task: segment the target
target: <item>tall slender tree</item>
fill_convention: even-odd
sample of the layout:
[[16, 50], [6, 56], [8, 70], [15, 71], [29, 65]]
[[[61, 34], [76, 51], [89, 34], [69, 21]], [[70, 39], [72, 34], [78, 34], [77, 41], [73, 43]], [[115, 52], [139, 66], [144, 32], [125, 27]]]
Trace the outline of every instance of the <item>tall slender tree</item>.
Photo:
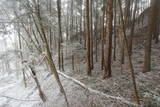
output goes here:
[[89, 48], [91, 48], [90, 43], [91, 45], [90, 36], [90, 0], [86, 0], [86, 19], [87, 29], [86, 33], [87, 41], [87, 54], [86, 52], [87, 57], [86, 55], [87, 61], [87, 73], [90, 77], [91, 75], [91, 59], [90, 55], [91, 51], [90, 53], [91, 49]]
[[107, 25], [106, 29], [107, 33], [106, 38], [106, 50], [105, 51], [106, 55], [105, 59], [107, 59], [105, 61], [104, 74], [103, 78], [105, 79], [107, 77], [111, 77], [111, 64], [112, 50], [112, 34], [113, 30], [112, 32], [113, 28], [113, 0], [108, 0], [107, 3], [107, 13], [108, 11], [107, 15], [107, 19], [109, 19], [105, 21], [107, 21]]
[[123, 33], [122, 40], [124, 41], [124, 45], [126, 49], [127, 53], [127, 55], [129, 63], [130, 70], [132, 79], [133, 85], [135, 96], [135, 98], [137, 102], [137, 104], [140, 104], [139, 96], [138, 93], [137, 86], [136, 82], [135, 77], [133, 66], [131, 56], [129, 54], [129, 48], [126, 34], [125, 25], [123, 17], [122, 7], [121, 0], [118, 0], [120, 10], [121, 20]]
[[135, 26], [136, 12], [137, 10], [138, 0], [135, 0], [135, 4], [133, 12], [133, 15], [131, 23], [131, 28], [130, 32], [129, 45], [129, 50], [131, 56], [132, 53], [132, 45], [134, 32]]
[[156, 28], [156, 21], [158, 18], [157, 19], [157, 14], [158, 10], [157, 9], [159, 6], [159, 0], [151, 0], [150, 9], [148, 24], [149, 23], [148, 29], [149, 27], [149, 33], [148, 31], [147, 37], [145, 43], [145, 50], [144, 61], [143, 72], [149, 72], [151, 69], [151, 50], [152, 40], [153, 34]]
[[101, 51], [102, 49], [101, 54], [101, 70], [103, 70], [104, 66], [104, 44], [105, 30], [106, 32], [105, 27], [105, 19], [106, 13], [105, 15], [106, 11], [106, 2], [107, 1], [103, 0], [103, 5], [102, 12], [103, 10], [103, 15], [101, 19], [102, 19], [102, 28], [101, 41]]
[[58, 16], [58, 21], [59, 31], [59, 35], [58, 39], [59, 37], [58, 42], [58, 57], [59, 69], [64, 71], [64, 65], [63, 62], [64, 64], [63, 60], [64, 62], [63, 57], [63, 50], [61, 46], [62, 41], [63, 41], [62, 37], [62, 33], [61, 20], [61, 0], [57, 0], [57, 4]]

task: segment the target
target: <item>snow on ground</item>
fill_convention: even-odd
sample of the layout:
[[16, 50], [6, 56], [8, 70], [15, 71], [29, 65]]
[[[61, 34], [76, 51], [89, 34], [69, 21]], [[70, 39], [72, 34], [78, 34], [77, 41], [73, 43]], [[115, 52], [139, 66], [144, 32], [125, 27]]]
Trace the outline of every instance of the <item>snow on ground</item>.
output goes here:
[[[31, 77], [27, 78], [27, 87], [25, 88], [23, 83], [21, 73], [18, 77], [16, 72], [11, 74], [0, 72], [0, 107], [66, 107], [66, 105], [63, 94], [60, 93], [58, 86], [53, 75], [49, 75], [48, 71], [40, 66], [36, 67], [38, 79], [42, 87], [42, 90], [48, 99], [44, 104], [40, 99], [36, 85]], [[112, 78], [106, 80], [102, 80], [101, 77], [102, 71], [100, 71], [99, 62], [95, 64], [95, 68], [92, 77], [86, 76], [84, 64], [86, 62], [81, 58], [76, 58], [77, 62], [81, 62], [81, 64], [77, 64], [75, 72], [70, 69], [66, 63], [65, 68], [65, 73], [79, 80], [83, 83], [92, 88], [114, 96], [121, 96], [129, 100], [134, 100], [130, 97], [134, 95], [133, 94], [131, 86], [130, 77], [127, 66], [124, 66], [122, 74], [120, 71], [120, 64], [117, 62], [113, 63], [113, 71], [114, 73]], [[137, 79], [138, 87], [140, 91], [141, 96], [146, 96], [146, 98], [149, 93], [149, 98], [152, 97], [153, 101], [157, 101], [157, 97], [154, 98], [153, 95], [157, 94], [159, 89], [159, 66], [158, 66], [160, 62], [159, 57], [160, 59], [158, 52], [160, 48], [159, 44], [154, 46], [153, 51], [152, 68], [152, 72], [146, 73], [145, 74], [141, 73], [142, 64], [143, 60], [143, 56], [142, 52], [143, 48], [139, 46], [135, 47], [133, 62], [135, 68], [135, 72]], [[108, 98], [104, 98], [103, 96], [97, 95], [89, 92], [80, 86], [65, 78], [60, 75], [60, 78], [64, 87], [65, 88], [69, 103], [71, 107], [131, 107], [118, 101], [113, 100]], [[151, 101], [151, 99], [148, 100]]]
[[[45, 94], [47, 98], [47, 102], [43, 103], [38, 95], [38, 91], [35, 84], [33, 79], [31, 77], [27, 79], [27, 88], [25, 88], [20, 74], [18, 77], [16, 72], [11, 74], [0, 72], [0, 107], [65, 107], [66, 105], [63, 95], [59, 91], [58, 86], [53, 75], [48, 76], [48, 70], [44, 70], [41, 65], [41, 67], [37, 67], [37, 72], [38, 78], [42, 87], [42, 90]], [[113, 77], [109, 79], [105, 80], [101, 79], [103, 73], [100, 70], [100, 57], [98, 63], [95, 64], [95, 68], [91, 77], [86, 76], [85, 69], [85, 63], [84, 56], [80, 53], [76, 55], [75, 60], [76, 70], [72, 71], [70, 66], [69, 68], [67, 64], [65, 64], [65, 68], [66, 72], [65, 73], [79, 80], [88, 86], [92, 87], [92, 88], [114, 96], [122, 96], [128, 100], [132, 100], [133, 93], [132, 84], [130, 80], [130, 74], [128, 71], [128, 66], [123, 65], [123, 72], [121, 72], [119, 61], [113, 63]], [[153, 46], [152, 53], [153, 51], [152, 58], [152, 71], [144, 74], [141, 71], [143, 63], [143, 46], [138, 45], [134, 46], [133, 58], [133, 62], [135, 70], [135, 76], [136, 74], [138, 88], [140, 92], [140, 96], [145, 100], [147, 100], [143, 97], [149, 98], [149, 101], [154, 102], [158, 105], [159, 97], [155, 96], [159, 93], [160, 85], [159, 86], [160, 78], [159, 80], [160, 74], [160, 67], [159, 69], [160, 60], [159, 51], [160, 47], [160, 43]], [[69, 102], [71, 107], [127, 107], [129, 106], [122, 103], [123, 102], [118, 102], [89, 92], [78, 85], [69, 80], [66, 79], [66, 78], [59, 76], [66, 91]], [[71, 65], [70, 59], [72, 58], [67, 57], [69, 60], [64, 62]]]
[[[18, 77], [14, 75], [3, 76], [5, 77], [1, 76], [4, 74], [1, 74], [0, 81], [0, 107], [30, 107], [35, 103], [40, 101], [40, 99], [35, 99], [33, 98], [35, 97], [31, 98], [38, 101], [28, 101], [32, 99], [29, 98], [30, 94], [31, 94], [35, 91], [33, 87], [31, 87], [25, 88], [22, 83], [22, 81], [18, 81], [20, 80], [16, 79]], [[24, 100], [29, 100], [27, 101], [22, 101]]]
[[[17, 75], [0, 76], [0, 107], [66, 107], [66, 105], [63, 94], [60, 93], [58, 86], [55, 80], [53, 75], [48, 75], [48, 73], [44, 71], [40, 71], [38, 72], [38, 76], [41, 86], [42, 84], [42, 89], [45, 94], [47, 98], [47, 102], [43, 103], [40, 98], [35, 84], [31, 78], [28, 80], [27, 81], [27, 88], [24, 87], [22, 79], [17, 79]], [[127, 107], [127, 105], [120, 103], [122, 102], [117, 102], [113, 100], [109, 99], [103, 97], [89, 92], [78, 85], [77, 85], [71, 81], [61, 76], [60, 77], [60, 78], [64, 87], [66, 91], [70, 107], [119, 107], [119, 106], [123, 107]]]
[[[101, 69], [101, 51], [97, 51], [99, 52], [98, 57], [98, 62], [96, 62], [94, 57], [94, 69], [91, 71], [93, 72], [91, 77], [86, 76], [86, 65], [85, 54], [81, 54], [85, 53], [85, 49], [81, 49], [81, 53], [80, 52], [75, 54], [75, 70], [71, 70], [72, 68], [71, 63], [72, 65], [71, 58], [71, 53], [68, 53], [68, 54], [64, 62], [65, 62], [65, 66], [66, 74], [71, 76], [82, 82], [88, 86], [92, 88], [100, 91], [113, 96], [119, 96], [124, 98], [130, 101], [135, 101], [134, 93], [133, 88], [133, 83], [131, 78], [130, 69], [128, 65], [128, 58], [125, 57], [125, 64], [122, 65], [123, 69], [121, 69], [120, 58], [120, 48], [118, 44], [117, 45], [116, 56], [117, 60], [116, 61], [112, 61], [112, 76], [113, 77], [102, 80], [103, 72]], [[151, 72], [143, 73], [142, 74], [144, 55], [144, 37], [142, 36], [141, 38], [137, 37], [134, 38], [133, 50], [132, 59], [137, 83], [137, 87], [139, 92], [140, 99], [142, 100], [142, 104], [144, 104], [150, 106], [154, 106], [159, 107], [160, 103], [160, 83], [160, 66], [159, 68], [160, 62], [160, 53], [159, 55], [160, 49], [160, 42], [156, 45], [153, 41], [152, 50], [152, 59], [151, 63], [152, 67]]]

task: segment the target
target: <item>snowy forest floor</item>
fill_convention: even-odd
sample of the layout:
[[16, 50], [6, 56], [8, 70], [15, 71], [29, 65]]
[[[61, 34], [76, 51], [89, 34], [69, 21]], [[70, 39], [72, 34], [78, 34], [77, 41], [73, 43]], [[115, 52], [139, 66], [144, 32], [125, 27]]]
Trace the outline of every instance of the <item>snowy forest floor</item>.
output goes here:
[[[72, 56], [69, 56], [70, 54], [66, 57], [65, 61], [65, 73], [75, 78], [90, 87], [110, 95], [123, 97], [127, 100], [131, 101], [135, 101], [133, 88], [133, 84], [131, 80], [131, 75], [127, 61], [128, 57], [125, 57], [125, 64], [122, 65], [122, 71], [121, 68], [119, 51], [120, 47], [118, 45], [116, 51], [117, 60], [116, 61], [112, 61], [112, 77], [108, 79], [102, 80], [103, 72], [101, 69], [101, 54], [99, 51], [98, 56], [98, 62], [96, 62], [94, 57], [94, 68], [92, 71], [92, 76], [88, 77], [86, 73], [86, 64], [85, 56], [81, 53], [86, 53], [84, 49], [78, 50], [76, 51], [78, 52], [73, 55], [75, 56], [75, 60], [74, 64], [75, 66], [75, 70], [71, 72], [72, 67], [71, 64], [72, 64], [71, 59]], [[142, 37], [134, 37], [134, 41], [132, 58], [133, 62], [134, 70], [136, 78], [138, 90], [139, 90], [139, 94], [141, 101], [142, 104], [150, 106], [156, 107], [160, 106], [160, 56], [160, 43], [156, 44], [153, 41], [152, 50], [152, 62], [151, 60], [152, 67], [151, 72], [143, 73], [142, 72], [143, 67], [144, 49], [144, 38]]]
[[[63, 96], [60, 92], [57, 84], [54, 78], [54, 76], [47, 72], [43, 72], [45, 71], [41, 69], [37, 74], [43, 91], [45, 94], [47, 98], [47, 100], [44, 104], [41, 100], [38, 94], [38, 91], [34, 82], [33, 79], [29, 78], [27, 80], [27, 88], [24, 87], [23, 81], [20, 81], [18, 80], [16, 75], [10, 75], [4, 76], [0, 78], [0, 107], [66, 107], [66, 104]], [[93, 93], [91, 93], [73, 82], [61, 76], [60, 77], [60, 78], [67, 94], [68, 99], [70, 106], [71, 107], [117, 107], [122, 106], [120, 107], [125, 107], [130, 106], [122, 103], [123, 102], [118, 102], [114, 100], [105, 98], [102, 96], [97, 95]]]
[[[45, 94], [47, 98], [47, 102], [43, 103], [40, 98], [38, 94], [38, 89], [37, 91], [36, 85], [31, 77], [27, 78], [27, 87], [25, 88], [22, 80], [22, 76], [20, 73], [17, 77], [15, 71], [8, 75], [8, 74], [4, 75], [4, 73], [0, 72], [0, 107], [65, 107], [66, 105], [64, 97], [60, 92], [57, 84], [53, 75], [52, 75], [45, 69], [41, 66], [37, 66], [36, 68], [38, 79], [40, 82], [42, 89]], [[82, 82], [87, 86], [105, 93], [109, 95], [122, 97], [130, 101], [134, 102], [134, 96], [133, 87], [129, 70], [127, 63], [127, 57], [124, 63], [122, 73], [121, 71], [121, 66], [119, 60], [120, 58], [118, 53], [117, 56], [117, 61], [112, 61], [112, 77], [104, 80], [102, 79], [103, 71], [100, 70], [100, 54], [99, 52], [98, 62], [95, 62], [91, 77], [88, 77], [86, 74], [85, 50], [81, 49], [75, 55], [75, 69], [73, 72], [71, 69], [71, 57], [69, 53], [65, 60], [65, 71], [64, 73]], [[160, 105], [160, 66], [159, 68], [160, 62], [160, 44], [153, 44], [152, 49], [152, 71], [147, 73], [142, 73], [144, 49], [143, 44], [144, 40], [135, 38], [134, 43], [134, 49], [132, 57], [139, 93], [142, 103], [146, 105], [153, 105], [151, 107], [159, 107]], [[65, 78], [60, 75], [60, 78], [65, 89], [68, 97], [69, 103], [71, 107], [133, 107], [130, 105], [124, 104], [123, 102], [104, 97], [105, 96], [95, 94], [88, 91], [80, 86], [69, 80]], [[118, 52], [119, 47], [117, 47], [117, 54]]]

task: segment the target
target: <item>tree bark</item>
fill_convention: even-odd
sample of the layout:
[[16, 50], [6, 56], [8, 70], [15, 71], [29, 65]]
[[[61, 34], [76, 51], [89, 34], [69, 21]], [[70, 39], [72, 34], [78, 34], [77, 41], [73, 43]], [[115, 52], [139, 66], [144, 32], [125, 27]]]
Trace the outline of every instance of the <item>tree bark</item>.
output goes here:
[[105, 69], [104, 68], [104, 42], [105, 30], [106, 32], [105, 27], [105, 18], [106, 8], [106, 4], [105, 0], [103, 0], [103, 7], [102, 12], [103, 10], [102, 24], [102, 29], [101, 42], [101, 51], [102, 49], [101, 54], [101, 70]]
[[107, 30], [106, 43], [106, 47], [105, 51], [106, 55], [105, 60], [106, 58], [104, 70], [104, 74], [103, 79], [105, 79], [107, 77], [111, 77], [111, 64], [112, 50], [112, 37], [113, 23], [113, 0], [108, 0], [107, 6], [107, 10], [108, 14], [107, 13], [108, 18], [107, 16], [108, 21], [106, 20], [108, 22], [107, 25], [106, 30], [107, 28], [106, 32]]
[[150, 14], [149, 18], [148, 22], [149, 20], [149, 28], [148, 26], [149, 30], [145, 43], [145, 50], [144, 54], [145, 52], [144, 58], [144, 62], [143, 71], [141, 72], [145, 72], [143, 73], [148, 72], [151, 70], [151, 52], [152, 38], [154, 31], [156, 27], [157, 13], [156, 15], [157, 11], [157, 6], [160, 6], [157, 4], [160, 0], [151, 0]]
[[134, 33], [135, 23], [136, 14], [138, 2], [138, 0], [135, 0], [135, 5], [133, 13], [133, 16], [131, 24], [131, 28], [129, 42], [129, 52], [131, 56], [132, 53], [132, 45]]
[[129, 54], [129, 48], [126, 34], [125, 25], [123, 18], [123, 14], [122, 9], [121, 5], [122, 7], [121, 2], [122, 1], [118, 0], [120, 10], [121, 20], [122, 25], [123, 29], [123, 34], [122, 38], [124, 42], [124, 46], [126, 47], [127, 55], [129, 61], [129, 65], [132, 79], [134, 89], [136, 101], [137, 101], [137, 104], [140, 104], [138, 92], [136, 83], [134, 71], [131, 57]]
[[91, 0], [86, 0], [86, 22], [87, 26], [86, 24], [87, 28], [87, 32], [86, 30], [87, 34], [86, 32], [87, 42], [87, 51], [86, 55], [87, 53], [86, 59], [87, 57], [87, 75], [90, 76], [91, 76], [91, 59], [90, 55], [91, 51], [90, 53], [91, 50], [90, 47], [91, 49], [90, 43], [91, 45], [90, 41], [91, 43], [90, 38], [90, 11], [89, 13], [90, 9], [89, 3], [91, 3], [89, 1]]

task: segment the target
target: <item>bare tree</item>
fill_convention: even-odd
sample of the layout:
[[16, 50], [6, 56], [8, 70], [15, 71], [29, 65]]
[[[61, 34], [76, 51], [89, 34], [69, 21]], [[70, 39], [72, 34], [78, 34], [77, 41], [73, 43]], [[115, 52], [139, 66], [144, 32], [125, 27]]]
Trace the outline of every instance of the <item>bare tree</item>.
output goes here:
[[108, 0], [107, 3], [107, 13], [108, 11], [107, 18], [108, 19], [107, 23], [106, 32], [107, 30], [106, 41], [106, 46], [105, 53], [107, 54], [105, 58], [106, 60], [105, 61], [104, 74], [103, 78], [105, 79], [107, 77], [111, 77], [111, 64], [112, 50], [112, 37], [113, 23], [113, 0]]
[[154, 32], [156, 28], [156, 20], [158, 19], [157, 16], [157, 10], [158, 12], [157, 8], [159, 7], [158, 3], [159, 5], [159, 0], [151, 0], [150, 14], [149, 17], [150, 15], [148, 22], [149, 20], [148, 24], [149, 22], [149, 27], [148, 25], [149, 30], [145, 43], [145, 50], [144, 61], [143, 72], [149, 72], [151, 69], [151, 52], [152, 38]]
[[89, 4], [91, 3], [89, 1], [91, 0], [86, 0], [86, 17], [87, 31], [86, 30], [87, 34], [86, 32], [87, 37], [86, 35], [87, 39], [87, 58], [86, 56], [87, 60], [87, 73], [90, 77], [91, 73], [91, 59], [90, 55], [91, 51], [90, 53], [91, 49], [89, 48], [91, 48], [90, 43], [91, 45], [90, 41], [91, 43], [90, 38], [90, 11], [89, 13], [90, 9], [89, 7], [91, 6]]

